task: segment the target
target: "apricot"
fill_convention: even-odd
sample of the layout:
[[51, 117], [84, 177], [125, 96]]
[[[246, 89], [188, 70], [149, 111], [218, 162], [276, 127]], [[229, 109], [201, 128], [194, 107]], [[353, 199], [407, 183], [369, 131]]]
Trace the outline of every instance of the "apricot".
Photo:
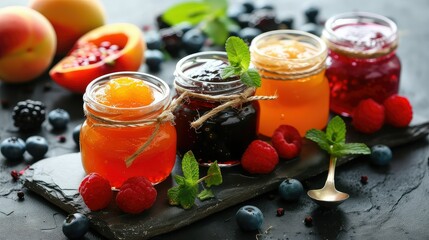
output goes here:
[[56, 45], [56, 37], [53, 27], [45, 17], [31, 8], [18, 6], [5, 7], [0, 9], [0, 80], [11, 83], [18, 83], [30, 81], [36, 78], [48, 69], [54, 57]]
[[28, 3], [30, 7], [38, 11], [48, 19], [54, 27], [58, 42], [57, 47], [56, 54], [60, 56], [66, 55], [80, 37], [91, 30], [101, 26], [105, 24], [105, 12], [100, 0], [32, 0]]

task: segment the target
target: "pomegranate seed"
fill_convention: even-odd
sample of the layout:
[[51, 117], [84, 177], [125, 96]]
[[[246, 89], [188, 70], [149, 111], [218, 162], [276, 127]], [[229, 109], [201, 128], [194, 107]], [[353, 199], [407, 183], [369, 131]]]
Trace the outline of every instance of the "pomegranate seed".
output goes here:
[[66, 137], [61, 135], [61, 136], [58, 137], [58, 141], [61, 143], [67, 142], [66, 141]]
[[18, 172], [16, 170], [12, 170], [11, 173], [10, 173], [14, 181], [17, 181], [18, 180], [20, 176]]
[[18, 190], [17, 195], [19, 199], [20, 200], [24, 200], [24, 197], [25, 195], [23, 191], [19, 191]]
[[311, 216], [307, 216], [304, 220], [305, 225], [308, 226], [312, 226], [312, 224], [313, 220]]
[[360, 182], [363, 184], [367, 184], [368, 182], [368, 176], [361, 176]]

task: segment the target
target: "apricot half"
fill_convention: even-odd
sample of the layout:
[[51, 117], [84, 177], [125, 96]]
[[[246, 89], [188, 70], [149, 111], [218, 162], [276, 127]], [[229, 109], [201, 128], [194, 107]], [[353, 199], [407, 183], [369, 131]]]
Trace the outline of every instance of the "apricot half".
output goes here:
[[80, 37], [91, 30], [101, 26], [105, 24], [105, 12], [100, 0], [31, 0], [28, 6], [44, 15], [49, 20], [54, 27], [58, 43], [56, 53], [57, 55], [62, 56], [66, 55], [78, 39]]
[[137, 71], [140, 67], [144, 59], [144, 51], [146, 47], [144, 40], [142, 31], [135, 25], [128, 23], [117, 23], [102, 26], [87, 33], [78, 40], [70, 53], [53, 67], [49, 73], [51, 77], [55, 82], [71, 91], [79, 93], [84, 93], [87, 85], [93, 80], [98, 77], [109, 73], [121, 71]]
[[11, 83], [18, 83], [30, 81], [36, 78], [49, 68], [54, 56], [56, 45], [56, 37], [53, 27], [45, 17], [31, 8], [16, 6], [0, 8], [0, 80]]

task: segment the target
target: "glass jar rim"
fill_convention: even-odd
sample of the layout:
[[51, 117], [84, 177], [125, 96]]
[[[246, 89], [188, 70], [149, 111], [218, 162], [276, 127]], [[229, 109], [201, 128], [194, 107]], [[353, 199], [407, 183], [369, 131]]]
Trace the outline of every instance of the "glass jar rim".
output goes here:
[[[396, 50], [398, 43], [397, 25], [393, 21], [386, 17], [375, 13], [355, 11], [357, 12], [348, 12], [335, 15], [328, 19], [325, 24], [325, 27], [322, 33], [322, 39], [326, 41], [329, 49], [347, 56], [355, 58], [376, 58], [388, 55]], [[381, 37], [377, 36], [377, 39], [370, 39], [370, 41], [365, 43], [361, 41], [351, 40], [336, 33], [336, 27], [354, 23], [370, 23], [388, 28], [383, 33]]]
[[328, 33], [333, 36], [337, 36], [336, 35], [334, 30], [335, 22], [341, 19], [345, 19], [356, 18], [360, 21], [365, 20], [378, 20], [383, 22], [390, 28], [391, 32], [389, 36], [386, 36], [387, 39], [396, 38], [397, 32], [397, 25], [390, 19], [382, 15], [374, 13], [361, 11], [356, 11], [352, 12], [347, 12], [335, 15], [329, 18], [325, 23], [325, 28], [324, 30]]
[[[321, 56], [327, 52], [327, 48], [326, 44], [322, 39], [315, 35], [304, 31], [298, 30], [282, 29], [284, 30], [276, 30], [263, 33], [254, 38], [251, 43], [250, 46], [251, 51], [255, 51], [259, 55], [270, 58], [274, 60], [277, 60], [291, 62], [305, 62], [312, 59], [317, 58]], [[315, 41], [319, 45], [317, 48], [318, 51], [313, 55], [308, 57], [303, 58], [287, 59], [279, 57], [275, 57], [264, 53], [258, 48], [256, 46], [258, 41], [262, 39], [274, 36], [282, 36], [280, 35], [289, 36], [297, 36], [291, 39], [295, 39], [299, 40], [300, 39], [307, 38]]]
[[[213, 59], [214, 60], [224, 60], [228, 62], [227, 53], [223, 51], [205, 51], [191, 54], [181, 59], [177, 62], [174, 74], [175, 76], [175, 84], [190, 91], [198, 92], [206, 94], [216, 95], [225, 94], [229, 94], [240, 91], [248, 87], [242, 83], [240, 79], [236, 79], [228, 81], [209, 82], [203, 81], [196, 79], [191, 78], [190, 76], [186, 75], [185, 71], [191, 68], [196, 64], [203, 64], [205, 61]], [[230, 88], [224, 88], [228, 86]]]
[[[85, 93], [83, 97], [85, 103], [89, 103], [97, 109], [103, 109], [103, 112], [116, 111], [138, 111], [144, 114], [149, 113], [163, 109], [163, 110], [167, 108], [171, 100], [170, 89], [167, 83], [161, 79], [153, 75], [145, 73], [134, 71], [123, 71], [103, 75], [97, 78], [90, 82], [86, 88]], [[94, 91], [103, 84], [112, 79], [118, 77], [133, 77], [137, 79], [141, 80], [148, 84], [157, 91], [161, 93], [161, 97], [156, 99], [151, 103], [149, 105], [137, 107], [116, 107], [103, 104], [96, 100], [93, 95]]]

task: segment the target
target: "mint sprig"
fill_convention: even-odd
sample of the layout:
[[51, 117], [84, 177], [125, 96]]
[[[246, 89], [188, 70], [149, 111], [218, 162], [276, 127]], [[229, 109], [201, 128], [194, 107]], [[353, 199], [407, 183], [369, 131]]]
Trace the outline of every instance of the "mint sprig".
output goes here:
[[179, 3], [172, 6], [163, 12], [162, 18], [164, 21], [172, 26], [185, 22], [189, 23], [199, 28], [217, 45], [223, 45], [229, 34], [229, 29], [236, 25], [227, 15], [227, 10], [228, 4], [227, 0], [196, 0], [192, 1], [188, 1]]
[[344, 122], [341, 117], [336, 116], [330, 120], [326, 129], [326, 133], [320, 130], [315, 129], [311, 129], [306, 133], [305, 137], [317, 143], [321, 149], [325, 150], [329, 155], [336, 157], [342, 157], [347, 155], [358, 154], [371, 154], [370, 149], [363, 143], [346, 143], [346, 127]]
[[[188, 151], [184, 156], [182, 160], [182, 166], [183, 176], [177, 175], [173, 176], [177, 184], [178, 185], [169, 189], [167, 193], [169, 200], [170, 205], [178, 205], [185, 209], [190, 209], [195, 203], [195, 199], [198, 197], [202, 201], [215, 197], [210, 188], [212, 186], [219, 185], [223, 182], [222, 177], [220, 169], [216, 161], [210, 166], [207, 172], [207, 175], [199, 179], [199, 166], [192, 152]], [[199, 190], [199, 184], [203, 182], [207, 185], [200, 193]]]
[[234, 76], [240, 76], [241, 81], [246, 85], [250, 87], [261, 87], [261, 78], [259, 74], [256, 69], [249, 69], [250, 63], [250, 52], [248, 47], [246, 43], [241, 39], [237, 37], [233, 36], [226, 39], [225, 50], [226, 50], [229, 63], [229, 65], [222, 70], [221, 74], [222, 80]]

